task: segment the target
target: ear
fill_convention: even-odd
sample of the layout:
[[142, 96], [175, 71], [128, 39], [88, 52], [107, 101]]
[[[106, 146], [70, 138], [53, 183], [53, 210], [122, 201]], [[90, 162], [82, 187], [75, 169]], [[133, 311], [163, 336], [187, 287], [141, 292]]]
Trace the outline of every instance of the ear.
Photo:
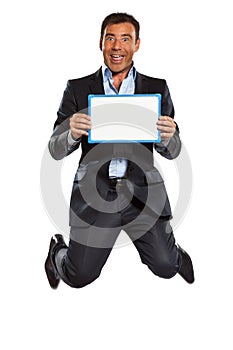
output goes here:
[[102, 42], [103, 42], [102, 38], [100, 38], [99, 45], [101, 52], [102, 50]]
[[135, 51], [136, 53], [139, 49], [140, 45], [140, 38], [138, 38], [135, 45]]

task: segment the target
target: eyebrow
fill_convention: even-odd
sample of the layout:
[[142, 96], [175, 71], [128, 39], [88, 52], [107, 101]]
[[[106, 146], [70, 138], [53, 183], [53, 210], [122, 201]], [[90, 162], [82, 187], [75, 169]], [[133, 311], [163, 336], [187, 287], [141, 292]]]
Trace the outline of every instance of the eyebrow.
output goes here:
[[[129, 34], [121, 34], [121, 37], [128, 37], [132, 39], [132, 36]], [[116, 37], [115, 36], [115, 34], [113, 33], [106, 33], [105, 37], [110, 36]]]

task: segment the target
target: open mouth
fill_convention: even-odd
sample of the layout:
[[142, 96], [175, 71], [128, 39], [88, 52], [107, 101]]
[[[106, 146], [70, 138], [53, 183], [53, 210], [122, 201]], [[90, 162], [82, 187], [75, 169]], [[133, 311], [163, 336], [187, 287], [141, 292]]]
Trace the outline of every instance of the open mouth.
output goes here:
[[124, 58], [124, 56], [122, 55], [112, 54], [114, 55], [110, 55], [112, 62], [117, 63], [121, 62]]

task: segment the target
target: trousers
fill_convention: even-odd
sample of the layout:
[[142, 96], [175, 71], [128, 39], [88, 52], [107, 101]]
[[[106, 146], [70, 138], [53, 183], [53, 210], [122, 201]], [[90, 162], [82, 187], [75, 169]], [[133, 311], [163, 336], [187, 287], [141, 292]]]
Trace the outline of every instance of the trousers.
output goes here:
[[[75, 288], [81, 288], [91, 283], [99, 277], [104, 266], [114, 246], [116, 240], [122, 229], [128, 235], [138, 252], [142, 263], [147, 265], [150, 270], [156, 275], [163, 278], [171, 278], [179, 271], [181, 264], [181, 259], [179, 251], [176, 245], [172, 228], [170, 224], [170, 219], [162, 216], [157, 217], [149, 209], [129, 200], [126, 186], [121, 183], [109, 188], [107, 200], [111, 209], [111, 215], [104, 215], [104, 213], [99, 212], [93, 223], [92, 219], [92, 207], [89, 208], [89, 216], [85, 211], [85, 220], [80, 220], [80, 224], [76, 226], [71, 226], [69, 244], [67, 248], [63, 248], [57, 251], [55, 258], [56, 267], [61, 278], [68, 285]], [[88, 221], [86, 217], [90, 218]]]

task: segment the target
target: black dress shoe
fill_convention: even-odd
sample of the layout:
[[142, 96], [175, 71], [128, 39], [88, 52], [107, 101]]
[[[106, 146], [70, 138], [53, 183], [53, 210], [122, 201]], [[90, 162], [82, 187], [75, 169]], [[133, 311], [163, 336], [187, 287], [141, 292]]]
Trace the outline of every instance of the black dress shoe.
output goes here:
[[45, 262], [45, 271], [51, 288], [55, 289], [58, 287], [60, 280], [55, 264], [55, 254], [58, 249], [62, 247], [67, 247], [64, 240], [62, 235], [58, 234], [55, 235], [55, 236], [51, 238], [50, 243], [48, 255]]
[[194, 273], [192, 261], [190, 257], [186, 251], [179, 246], [177, 244], [179, 252], [182, 258], [182, 263], [179, 272], [178, 272], [181, 276], [187, 283], [192, 284], [194, 281]]

